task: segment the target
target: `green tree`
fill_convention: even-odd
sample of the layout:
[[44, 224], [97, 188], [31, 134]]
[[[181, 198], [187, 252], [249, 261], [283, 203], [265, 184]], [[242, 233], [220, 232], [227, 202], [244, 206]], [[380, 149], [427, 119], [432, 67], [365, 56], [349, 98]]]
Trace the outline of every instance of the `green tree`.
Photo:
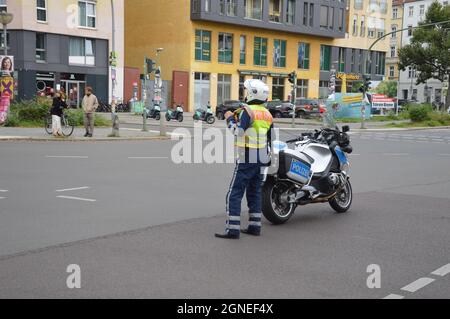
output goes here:
[[[435, 23], [440, 23], [442, 24], [421, 27], [414, 30], [410, 44], [405, 46], [399, 50], [399, 68], [404, 71], [409, 66], [417, 70], [417, 79], [416, 84], [426, 83], [427, 79], [436, 79], [444, 82], [450, 75], [450, 6], [443, 6], [435, 0], [430, 6], [426, 13], [426, 17], [418, 26]], [[450, 90], [447, 90], [446, 105], [448, 108], [450, 104]], [[448, 21], [447, 23], [441, 23]]]
[[397, 97], [397, 82], [395, 81], [383, 81], [376, 87], [375, 92], [379, 94], [383, 94], [391, 98]]

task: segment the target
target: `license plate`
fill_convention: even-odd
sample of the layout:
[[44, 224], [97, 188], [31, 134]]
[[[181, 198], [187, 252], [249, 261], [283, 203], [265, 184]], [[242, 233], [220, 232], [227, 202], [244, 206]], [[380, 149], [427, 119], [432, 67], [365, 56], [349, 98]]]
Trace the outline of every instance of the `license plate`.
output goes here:
[[291, 173], [298, 175], [306, 179], [309, 179], [310, 173], [310, 167], [309, 167], [305, 164], [301, 162], [296, 160], [292, 160], [290, 170]]

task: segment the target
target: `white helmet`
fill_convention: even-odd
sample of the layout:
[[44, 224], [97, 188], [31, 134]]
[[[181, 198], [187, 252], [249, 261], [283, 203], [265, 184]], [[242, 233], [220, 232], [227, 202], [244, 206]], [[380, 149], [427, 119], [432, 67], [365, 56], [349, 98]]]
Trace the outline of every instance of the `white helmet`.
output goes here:
[[249, 79], [244, 82], [244, 88], [245, 88], [247, 92], [246, 99], [246, 104], [255, 100], [263, 102], [267, 102], [269, 95], [269, 89], [267, 85], [263, 82], [261, 80], [255, 79]]

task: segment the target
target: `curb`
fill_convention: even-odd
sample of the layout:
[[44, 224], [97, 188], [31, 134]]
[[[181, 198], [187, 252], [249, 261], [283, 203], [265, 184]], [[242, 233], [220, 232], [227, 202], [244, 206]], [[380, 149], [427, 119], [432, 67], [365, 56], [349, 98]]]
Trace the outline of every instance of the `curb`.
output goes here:
[[119, 141], [128, 141], [151, 140], [170, 140], [172, 137], [164, 136], [140, 137], [111, 137], [93, 138], [89, 139], [85, 138], [50, 138], [42, 137], [20, 136], [8, 136], [4, 137], [0, 136], [0, 141], [25, 141], [58, 142], [89, 142], [106, 141], [110, 142]]

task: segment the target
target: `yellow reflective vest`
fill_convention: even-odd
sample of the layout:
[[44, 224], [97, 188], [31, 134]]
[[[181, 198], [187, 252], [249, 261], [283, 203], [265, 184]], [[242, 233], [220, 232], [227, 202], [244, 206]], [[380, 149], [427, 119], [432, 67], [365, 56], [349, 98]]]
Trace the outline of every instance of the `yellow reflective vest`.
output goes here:
[[235, 145], [238, 147], [243, 147], [253, 149], [259, 149], [266, 148], [268, 143], [267, 138], [267, 134], [273, 122], [273, 119], [271, 114], [264, 105], [249, 105], [245, 107], [245, 108], [249, 114], [251, 121], [251, 125], [245, 132], [243, 136], [238, 136]]

